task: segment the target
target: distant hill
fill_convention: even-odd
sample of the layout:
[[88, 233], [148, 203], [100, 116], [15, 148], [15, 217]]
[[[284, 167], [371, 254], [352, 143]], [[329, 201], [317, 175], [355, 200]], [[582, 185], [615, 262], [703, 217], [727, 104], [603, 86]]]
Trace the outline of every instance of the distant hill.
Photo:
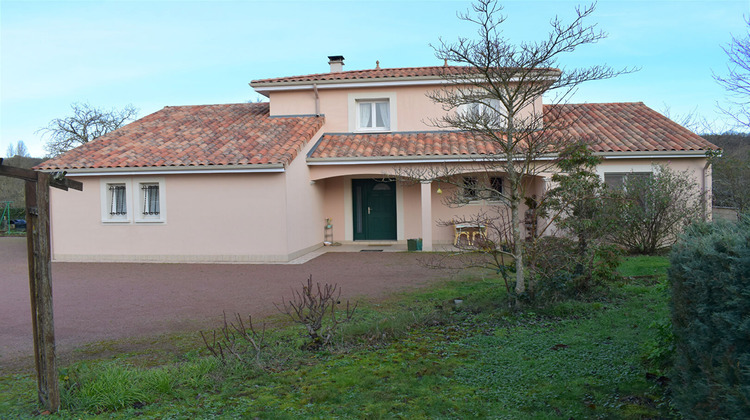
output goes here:
[[[25, 207], [24, 180], [0, 176], [0, 202], [9, 201], [13, 201], [10, 207], [21, 208]], [[3, 165], [11, 166], [29, 169], [46, 160], [42, 158], [36, 158], [16, 156], [11, 158], [4, 158]]]
[[702, 135], [703, 138], [722, 148], [725, 154], [731, 155], [737, 157], [741, 156], [746, 157], [750, 151], [750, 133], [727, 133], [723, 134]]

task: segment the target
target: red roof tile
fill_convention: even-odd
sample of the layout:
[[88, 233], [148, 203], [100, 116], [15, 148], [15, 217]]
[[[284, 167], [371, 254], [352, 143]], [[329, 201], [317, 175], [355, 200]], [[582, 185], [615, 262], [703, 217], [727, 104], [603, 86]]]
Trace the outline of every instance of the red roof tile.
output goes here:
[[[718, 148], [714, 145], [649, 108], [642, 103], [613, 103], [609, 104], [588, 104], [545, 106], [545, 113], [556, 116], [559, 111], [560, 127], [564, 126], [567, 133], [590, 140], [595, 152], [648, 152], [671, 151], [702, 151]], [[494, 143], [474, 138], [471, 133], [456, 131], [429, 131], [429, 132], [324, 134], [309, 155], [312, 159], [429, 156], [461, 156], [497, 154]]]
[[167, 107], [37, 166], [41, 169], [111, 168], [275, 164], [287, 164], [293, 160], [301, 149], [323, 125], [324, 117], [269, 117], [269, 103], [241, 104]]
[[[421, 77], [426, 78], [439, 78], [445, 76], [466, 74], [471, 72], [474, 68], [462, 66], [433, 66], [431, 67], [391, 68], [345, 71], [275, 78], [255, 80], [251, 81], [251, 86], [256, 87], [259, 85], [322, 81], [353, 80], [382, 79], [415, 78]], [[556, 69], [538, 69], [541, 71], [547, 71], [560, 72]]]
[[564, 127], [576, 136], [590, 138], [596, 152], [647, 152], [670, 151], [702, 151], [719, 149], [719, 148], [701, 137], [650, 108], [641, 102], [635, 103], [604, 103], [545, 106], [545, 112], [555, 115], [558, 111]]

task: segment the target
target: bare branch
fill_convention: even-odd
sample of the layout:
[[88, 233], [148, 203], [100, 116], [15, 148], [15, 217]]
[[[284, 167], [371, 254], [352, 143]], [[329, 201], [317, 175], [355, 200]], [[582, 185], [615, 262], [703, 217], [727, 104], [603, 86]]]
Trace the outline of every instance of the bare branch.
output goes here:
[[51, 156], [56, 156], [76, 147], [94, 140], [121, 127], [126, 123], [136, 118], [138, 110], [129, 104], [120, 110], [113, 109], [107, 110], [92, 107], [87, 103], [73, 103], [71, 107], [73, 115], [63, 118], [53, 119], [47, 126], [37, 130], [48, 138], [45, 148]]
[[750, 19], [746, 19], [747, 26], [745, 36], [740, 38], [733, 35], [731, 42], [726, 47], [722, 47], [728, 58], [728, 62], [726, 70], [726, 75], [720, 75], [714, 72], [713, 76], [716, 81], [726, 89], [729, 94], [729, 104], [726, 106], [719, 105], [720, 110], [732, 118], [738, 123], [746, 128], [750, 128]]
[[[570, 118], [561, 118], [559, 107], [541, 106], [541, 98], [544, 93], [552, 96], [551, 104], [564, 104], [580, 85], [590, 81], [607, 79], [637, 70], [632, 68], [614, 69], [605, 65], [568, 69], [557, 65], [560, 57], [573, 52], [579, 47], [597, 42], [607, 37], [605, 33], [587, 22], [595, 10], [595, 4], [577, 8], [573, 21], [565, 22], [557, 16], [550, 21], [550, 30], [546, 38], [540, 41], [513, 44], [502, 35], [502, 26], [506, 19], [501, 7], [495, 0], [477, 0], [469, 11], [459, 14], [459, 19], [476, 24], [478, 28], [476, 39], [460, 38], [454, 42], [441, 41], [434, 47], [437, 57], [458, 64], [459, 67], [445, 67], [443, 77], [447, 82], [445, 88], [429, 93], [429, 97], [447, 112], [444, 117], [429, 121], [435, 127], [456, 129], [472, 133], [476, 142], [481, 143], [488, 152], [479, 165], [494, 173], [502, 173], [508, 189], [501, 194], [509, 210], [508, 224], [512, 238], [513, 249], [509, 253], [515, 261], [516, 293], [525, 293], [521, 209], [533, 180], [556, 167], [561, 150], [583, 139], [572, 137], [568, 129], [575, 121]], [[432, 174], [432, 178], [451, 183], [452, 178]], [[538, 235], [536, 224], [531, 235]]]
[[305, 346], [306, 349], [314, 350], [329, 345], [341, 323], [350, 322], [358, 304], [356, 302], [352, 307], [347, 300], [343, 318], [339, 318], [337, 311], [341, 292], [337, 284], [324, 284], [316, 283], [314, 288], [311, 274], [300, 290], [292, 290], [292, 297], [289, 301], [283, 300], [281, 306], [274, 304], [281, 313], [285, 314], [294, 322], [304, 326], [310, 340]]

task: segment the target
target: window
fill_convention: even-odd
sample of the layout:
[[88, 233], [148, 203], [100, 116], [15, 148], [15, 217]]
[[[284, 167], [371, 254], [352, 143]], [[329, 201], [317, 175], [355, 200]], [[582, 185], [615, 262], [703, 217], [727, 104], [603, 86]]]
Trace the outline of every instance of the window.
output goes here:
[[137, 200], [138, 205], [135, 223], [143, 223], [166, 222], [165, 217], [164, 186], [164, 178], [149, 178], [143, 179], [133, 178], [134, 191], [134, 200]]
[[127, 221], [129, 216], [128, 213], [128, 193], [126, 183], [107, 183], [105, 186], [105, 194], [102, 195], [106, 197], [104, 205], [105, 205], [105, 210], [103, 215], [105, 220], [114, 222]]
[[460, 106], [458, 112], [462, 113], [468, 119], [482, 123], [486, 122], [489, 127], [502, 128], [504, 124], [505, 118], [502, 111], [502, 105], [498, 99], [482, 99], [477, 102], [463, 105]]
[[463, 177], [463, 198], [470, 201], [478, 199], [478, 181], [477, 177]]
[[159, 185], [150, 183], [148, 184], [141, 184], [143, 206], [142, 211], [143, 216], [157, 216], [160, 214]]
[[390, 108], [388, 100], [362, 100], [357, 102], [357, 113], [358, 121], [357, 126], [358, 130], [380, 130], [385, 131], [390, 130]]
[[114, 215], [118, 216], [127, 214], [126, 188], [124, 184], [113, 184], [109, 185], [110, 197], [110, 215]]
[[503, 177], [489, 177], [491, 191], [490, 192], [490, 198], [496, 200], [501, 198], [503, 191]]
[[163, 178], [127, 177], [101, 179], [102, 213], [102, 222], [107, 223], [121, 224], [126, 223], [161, 223], [166, 222], [165, 200], [164, 189], [165, 182]]
[[605, 173], [604, 178], [605, 184], [611, 189], [619, 190], [623, 190], [627, 184], [628, 178], [641, 177], [650, 177], [652, 173], [648, 172], [631, 172], [629, 173]]

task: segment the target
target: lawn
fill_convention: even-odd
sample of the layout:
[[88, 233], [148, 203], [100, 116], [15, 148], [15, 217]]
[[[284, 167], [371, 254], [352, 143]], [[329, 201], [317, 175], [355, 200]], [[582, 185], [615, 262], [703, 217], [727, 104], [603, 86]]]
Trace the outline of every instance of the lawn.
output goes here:
[[[240, 363], [228, 359], [226, 366], [199, 347], [153, 366], [153, 359], [145, 367], [141, 358], [125, 355], [104, 361], [79, 362], [61, 369], [64, 409], [54, 417], [65, 418], [296, 418], [640, 418], [669, 417], [660, 386], [647, 379], [646, 352], [658, 332], [649, 326], [667, 316], [665, 281], [667, 258], [635, 257], [624, 260], [619, 270], [625, 279], [610, 286], [609, 292], [592, 301], [569, 301], [511, 314], [502, 302], [504, 288], [497, 281], [476, 276], [396, 296], [382, 302], [361, 303], [355, 323], [346, 325], [333, 349], [313, 352], [298, 349], [303, 340], [299, 326], [280, 327], [269, 332], [267, 348], [256, 361]], [[0, 377], [0, 418], [25, 418], [37, 414], [34, 380], [28, 376]], [[458, 296], [464, 301], [458, 306], [453, 302]]]

